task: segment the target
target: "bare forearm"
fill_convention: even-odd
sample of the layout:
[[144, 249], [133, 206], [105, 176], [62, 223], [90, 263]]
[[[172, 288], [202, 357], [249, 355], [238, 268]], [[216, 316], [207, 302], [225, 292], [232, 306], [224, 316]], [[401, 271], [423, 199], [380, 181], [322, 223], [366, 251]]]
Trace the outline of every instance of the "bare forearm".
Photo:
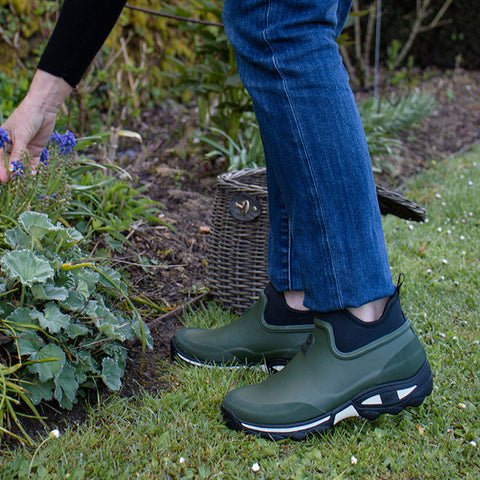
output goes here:
[[29, 104], [48, 114], [56, 114], [59, 108], [69, 95], [73, 89], [64, 79], [38, 69], [30, 86], [29, 91], [25, 99]]

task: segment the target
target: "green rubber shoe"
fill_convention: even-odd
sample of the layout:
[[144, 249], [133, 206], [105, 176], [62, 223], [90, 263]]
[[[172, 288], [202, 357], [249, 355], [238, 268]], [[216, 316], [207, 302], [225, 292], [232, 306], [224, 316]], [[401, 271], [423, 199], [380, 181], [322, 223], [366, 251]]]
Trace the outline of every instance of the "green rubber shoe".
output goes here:
[[[256, 385], [239, 388], [232, 391], [225, 397], [221, 407], [225, 421], [230, 428], [276, 440], [287, 438], [302, 440], [309, 434], [323, 432], [345, 418], [359, 416], [373, 420], [383, 413], [396, 414], [408, 406], [418, 406], [432, 392], [432, 375], [425, 352], [409, 321], [401, 314], [401, 325], [396, 318], [392, 323], [395, 329], [351, 351], [343, 352], [338, 349], [332, 324], [327, 321], [316, 319], [314, 331], [292, 361], [280, 372]], [[399, 302], [396, 294], [390, 302]], [[393, 311], [401, 311], [398, 303]]]
[[250, 366], [266, 364], [269, 369], [277, 370], [287, 364], [301, 348], [314, 327], [312, 313], [307, 319], [303, 316], [304, 323], [295, 323], [287, 325], [275, 325], [266, 321], [265, 313], [269, 299], [273, 302], [277, 300], [263, 292], [258, 301], [246, 312], [228, 325], [214, 329], [187, 328], [178, 330], [171, 340], [171, 355], [174, 360], [179, 360], [196, 365], [213, 365], [229, 367]]

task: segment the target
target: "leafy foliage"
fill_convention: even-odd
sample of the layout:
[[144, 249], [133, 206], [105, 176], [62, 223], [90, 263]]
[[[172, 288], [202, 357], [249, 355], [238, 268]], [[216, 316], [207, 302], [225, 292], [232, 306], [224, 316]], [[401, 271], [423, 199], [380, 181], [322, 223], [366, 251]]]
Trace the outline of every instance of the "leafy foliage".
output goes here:
[[68, 131], [64, 134], [53, 133], [48, 146], [43, 152], [37, 166], [33, 166], [29, 154], [25, 154], [23, 161], [13, 162], [13, 169], [9, 183], [5, 185], [0, 185], [0, 203], [2, 207], [0, 215], [2, 219], [0, 226], [0, 232], [4, 231], [14, 224], [19, 215], [26, 210], [33, 210], [46, 213], [55, 221], [61, 216], [66, 209], [70, 198], [70, 191], [68, 171], [74, 160], [75, 139], [72, 133]]
[[98, 167], [87, 160], [82, 160], [71, 172], [74, 179], [71, 186], [72, 198], [65, 216], [67, 220], [75, 222], [77, 228], [88, 238], [94, 233], [101, 233], [108, 234], [120, 241], [124, 241], [125, 237], [122, 233], [131, 228], [132, 224], [137, 222], [154, 223], [167, 225], [162, 219], [162, 204], [151, 199], [145, 195], [146, 187], [133, 188], [129, 181], [121, 180], [114, 176], [104, 174]]
[[12, 113], [14, 109], [26, 95], [31, 80], [25, 75], [20, 74], [13, 78], [4, 71], [0, 71], [0, 112], [7, 117]]
[[433, 96], [416, 92], [399, 97], [392, 96], [388, 99], [382, 98], [370, 98], [359, 104], [359, 110], [366, 135], [373, 166], [377, 171], [382, 172], [386, 170], [395, 173], [395, 161], [401, 153], [403, 145], [396, 135], [399, 131], [415, 127], [420, 119], [430, 115], [435, 107], [435, 102]]
[[264, 165], [265, 162], [261, 138], [258, 126], [253, 119], [250, 126], [244, 133], [246, 137], [245, 141], [241, 132], [238, 132], [238, 143], [227, 134], [221, 130], [213, 127], [210, 130], [214, 135], [222, 137], [227, 144], [225, 147], [222, 143], [207, 135], [201, 135], [196, 138], [214, 148], [206, 154], [207, 158], [221, 157], [225, 158], [229, 171], [239, 170], [245, 168], [256, 168]]
[[[208, 26], [196, 24], [189, 24], [184, 26], [195, 38], [195, 63], [178, 61], [178, 71], [173, 72], [169, 75], [173, 80], [172, 92], [184, 96], [192, 93], [198, 108], [201, 128], [205, 129], [211, 126], [223, 131], [236, 142], [240, 131], [245, 131], [251, 124], [249, 116], [253, 110], [252, 102], [241, 81], [238, 72], [232, 46], [229, 43], [223, 28], [216, 26]], [[191, 8], [200, 15], [216, 22], [221, 22], [223, 1], [217, 0], [195, 0], [191, 2]], [[172, 11], [177, 14], [189, 14], [185, 10], [177, 8]]]
[[[0, 330], [5, 337], [0, 356], [3, 369], [9, 363], [18, 367], [10, 373], [28, 394], [33, 404], [55, 399], [62, 408], [70, 409], [85, 389], [95, 388], [100, 380], [111, 390], [120, 389], [127, 353], [123, 343], [138, 338], [147, 346], [152, 347], [151, 335], [127, 296], [127, 288], [119, 273], [86, 257], [79, 246], [83, 236], [76, 230], [52, 223], [46, 214], [28, 211], [19, 216], [18, 225], [5, 232], [4, 241], [6, 248], [0, 251]], [[8, 412], [0, 410], [2, 420]]]
[[379, 99], [371, 98], [363, 102], [359, 105], [359, 109], [364, 127], [374, 127], [379, 125], [387, 132], [393, 134], [403, 129], [412, 127], [416, 125], [420, 119], [430, 115], [435, 107], [435, 101], [432, 95], [415, 93], [398, 97], [393, 95], [387, 99], [383, 98]]

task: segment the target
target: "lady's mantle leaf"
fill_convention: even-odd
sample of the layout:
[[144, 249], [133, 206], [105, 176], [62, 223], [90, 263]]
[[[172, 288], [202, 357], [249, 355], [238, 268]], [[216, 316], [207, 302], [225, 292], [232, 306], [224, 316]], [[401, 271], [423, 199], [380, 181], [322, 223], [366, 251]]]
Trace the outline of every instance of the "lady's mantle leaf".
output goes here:
[[119, 390], [122, 384], [121, 379], [122, 374], [122, 370], [116, 363], [112, 358], [107, 357], [102, 360], [102, 378], [104, 382], [110, 389], [115, 390]]
[[20, 355], [29, 355], [38, 352], [44, 345], [44, 341], [33, 331], [27, 331], [29, 332], [22, 333], [17, 335], [17, 339], [19, 351], [20, 351]]
[[10, 280], [14, 280], [18, 279], [24, 285], [32, 286], [35, 283], [43, 283], [54, 276], [54, 271], [46, 260], [41, 259], [29, 250], [17, 250], [5, 254], [0, 260], [2, 266], [2, 270], [6, 273]]
[[51, 333], [58, 333], [62, 329], [67, 329], [70, 325], [70, 316], [62, 313], [57, 305], [52, 302], [48, 302], [45, 306], [43, 314], [39, 311], [37, 317], [39, 321], [41, 327], [48, 330]]
[[68, 326], [65, 330], [66, 334], [72, 339], [75, 339], [76, 337], [85, 335], [89, 333], [89, 329], [83, 325], [73, 323], [68, 325]]
[[79, 385], [76, 379], [76, 373], [75, 368], [68, 364], [67, 363], [56, 377], [54, 381], [56, 386], [54, 394], [60, 405], [63, 408], [71, 409], [76, 398], [76, 395]]
[[5, 242], [14, 249], [23, 248], [28, 248], [31, 246], [32, 238], [24, 232], [21, 228], [17, 226], [17, 227], [10, 229], [5, 232]]
[[96, 326], [98, 330], [108, 337], [113, 338], [122, 342], [126, 340], [133, 340], [134, 337], [133, 332], [128, 322], [119, 316], [115, 316], [111, 311], [104, 306], [99, 304], [97, 301], [91, 301], [85, 310]]
[[30, 381], [25, 382], [23, 386], [30, 394], [30, 399], [34, 405], [38, 405], [43, 400], [50, 401], [53, 397], [54, 382], [51, 380], [42, 383]]
[[17, 307], [6, 319], [9, 325], [10, 325], [17, 331], [30, 331], [29, 325], [33, 325], [37, 326], [39, 322], [35, 322], [35, 316], [30, 314], [37, 312], [36, 309], [32, 309], [25, 307]]
[[27, 211], [22, 213], [19, 217], [19, 223], [24, 227], [25, 231], [35, 238], [40, 239], [49, 232], [54, 231], [59, 229], [59, 227], [54, 226], [46, 214], [31, 211]]
[[37, 300], [57, 300], [64, 301], [68, 296], [68, 290], [63, 287], [57, 287], [51, 283], [44, 285], [36, 285], [31, 288], [33, 296]]
[[59, 346], [53, 344], [49, 344], [37, 352], [33, 353], [30, 357], [30, 359], [38, 363], [29, 364], [29, 370], [34, 373], [38, 373], [41, 382], [44, 382], [55, 377], [62, 369], [66, 360], [65, 354]]

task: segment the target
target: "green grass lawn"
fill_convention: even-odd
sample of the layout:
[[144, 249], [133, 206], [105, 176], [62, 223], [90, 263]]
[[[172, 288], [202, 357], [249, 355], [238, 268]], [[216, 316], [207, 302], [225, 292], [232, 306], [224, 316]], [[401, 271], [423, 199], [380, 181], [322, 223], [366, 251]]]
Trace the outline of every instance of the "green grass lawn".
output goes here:
[[[219, 409], [222, 398], [233, 387], [260, 380], [265, 375], [258, 371], [193, 368], [163, 363], [157, 374], [172, 387], [157, 397], [146, 393], [136, 398], [123, 398], [113, 395], [92, 410], [85, 424], [70, 427], [57, 438], [50, 439], [39, 450], [32, 463], [32, 478], [51, 479], [178, 479], [183, 478], [254, 479], [343, 479], [480, 479], [480, 336], [479, 325], [480, 303], [480, 148], [468, 154], [440, 163], [410, 182], [405, 195], [428, 208], [428, 222], [421, 224], [406, 222], [393, 217], [385, 218], [384, 224], [394, 280], [401, 272], [407, 276], [402, 291], [402, 302], [426, 348], [434, 374], [434, 391], [421, 407], [408, 409], [397, 416], [383, 416], [371, 422], [357, 418], [342, 422], [326, 434], [301, 443], [290, 441], [275, 443], [231, 431], [223, 425]], [[1, 462], [1, 479], [26, 478], [34, 449], [3, 450]], [[229, 315], [210, 304], [186, 315], [188, 325], [202, 326], [229, 321]], [[258, 471], [251, 470], [258, 463]]]

